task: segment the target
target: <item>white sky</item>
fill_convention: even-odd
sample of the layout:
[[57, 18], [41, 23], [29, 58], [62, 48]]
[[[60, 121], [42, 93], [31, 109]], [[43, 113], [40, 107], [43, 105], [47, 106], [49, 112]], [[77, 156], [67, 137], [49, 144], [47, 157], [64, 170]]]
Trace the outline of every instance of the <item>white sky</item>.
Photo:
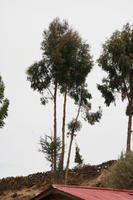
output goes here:
[[[6, 121], [6, 126], [0, 130], [0, 177], [24, 175], [41, 171], [45, 171], [49, 169], [49, 165], [45, 160], [43, 155], [38, 152], [39, 146], [39, 138], [46, 133], [51, 134], [53, 126], [52, 122], [53, 118], [52, 102], [45, 107], [40, 104], [40, 95], [32, 90], [29, 83], [26, 79], [25, 70], [35, 61], [41, 59], [42, 53], [40, 49], [40, 44], [42, 40], [42, 35], [43, 31], [55, 17], [68, 20], [70, 25], [81, 34], [82, 38], [88, 42], [91, 46], [91, 51], [94, 61], [99, 57], [102, 43], [117, 29], [121, 29], [124, 24], [128, 22], [133, 25], [133, 0], [127, 0], [54, 0], [0, 0], [0, 24], [1, 28], [0, 35], [0, 71], [6, 88], [5, 92], [10, 101], [9, 115]], [[76, 140], [80, 147], [85, 163], [96, 164], [112, 159], [117, 159], [123, 149], [125, 151], [126, 143], [127, 119], [125, 116], [125, 105], [118, 100], [116, 108], [113, 105], [109, 108], [104, 106], [100, 93], [96, 88], [96, 84], [101, 81], [103, 74], [96, 64], [93, 71], [88, 78], [88, 84], [93, 96], [93, 108], [96, 110], [99, 105], [103, 107], [103, 115], [101, 123], [91, 126], [84, 123], [81, 131], [77, 136]], [[67, 120], [74, 116], [72, 102], [69, 101], [67, 105], [69, 112], [67, 115]], [[59, 98], [58, 113], [58, 119], [61, 119], [62, 111], [61, 103], [63, 99]], [[60, 126], [58, 126], [58, 134], [61, 134]], [[70, 165], [73, 166], [73, 156]], [[74, 144], [73, 146], [73, 154], [74, 156]], [[67, 142], [66, 147], [69, 147]]]

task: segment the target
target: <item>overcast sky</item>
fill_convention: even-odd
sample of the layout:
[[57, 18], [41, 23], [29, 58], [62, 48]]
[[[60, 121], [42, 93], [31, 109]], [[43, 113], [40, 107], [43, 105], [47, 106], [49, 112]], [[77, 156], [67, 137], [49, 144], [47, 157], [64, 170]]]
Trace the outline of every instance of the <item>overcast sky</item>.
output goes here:
[[[62, 19], [66, 19], [71, 26], [80, 33], [81, 37], [89, 43], [91, 47], [91, 53], [95, 62], [99, 56], [102, 49], [102, 43], [117, 29], [121, 29], [123, 25], [127, 23], [133, 24], [133, 0], [43, 0], [0, 0], [0, 24], [1, 28], [0, 35], [0, 73], [6, 86], [5, 95], [10, 100], [9, 117], [5, 120], [6, 124], [4, 128], [0, 130], [0, 177], [15, 176], [25, 175], [41, 171], [45, 171], [49, 169], [49, 165], [42, 154], [38, 152], [39, 146], [39, 138], [45, 134], [51, 134], [53, 129], [53, 104], [51, 103], [44, 107], [40, 103], [40, 95], [32, 90], [29, 83], [26, 79], [26, 68], [41, 58], [42, 53], [40, 49], [40, 44], [42, 40], [42, 35], [43, 31], [56, 16]], [[98, 67], [96, 62], [94, 68], [88, 79], [88, 86], [93, 96], [93, 109], [96, 110], [98, 106], [102, 106], [103, 112], [103, 116], [101, 122], [93, 126], [83, 123], [81, 132], [77, 134], [76, 141], [79, 145], [85, 163], [96, 164], [112, 159], [117, 159], [121, 152], [125, 150], [126, 145], [127, 118], [125, 112], [126, 103], [122, 103], [118, 99], [116, 107], [113, 105], [109, 107], [104, 106], [104, 101], [96, 87], [96, 83], [100, 83], [104, 73]], [[74, 116], [74, 109], [70, 100], [67, 105], [69, 112], [67, 115], [67, 122]], [[62, 98], [59, 97], [58, 114], [59, 125], [62, 115]], [[73, 159], [75, 146], [73, 144], [73, 155], [71, 161], [71, 166], [74, 166]], [[61, 134], [60, 126], [58, 126], [58, 135]], [[68, 140], [66, 146], [68, 148]]]

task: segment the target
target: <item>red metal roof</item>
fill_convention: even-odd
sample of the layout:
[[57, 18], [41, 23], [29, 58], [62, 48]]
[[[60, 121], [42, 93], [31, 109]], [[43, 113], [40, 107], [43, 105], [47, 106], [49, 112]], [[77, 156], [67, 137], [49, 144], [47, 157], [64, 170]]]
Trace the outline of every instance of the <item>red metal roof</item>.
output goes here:
[[61, 185], [53, 185], [53, 187], [63, 192], [68, 193], [75, 196], [85, 200], [133, 200], [133, 190], [122, 190], [114, 189], [98, 188], [79, 186]]

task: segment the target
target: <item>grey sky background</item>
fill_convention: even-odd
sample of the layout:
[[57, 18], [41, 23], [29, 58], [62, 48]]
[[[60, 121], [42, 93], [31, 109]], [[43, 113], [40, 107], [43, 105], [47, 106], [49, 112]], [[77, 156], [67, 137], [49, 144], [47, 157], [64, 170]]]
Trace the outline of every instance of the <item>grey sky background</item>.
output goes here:
[[[29, 83], [26, 79], [26, 69], [35, 61], [41, 59], [42, 53], [40, 49], [40, 44], [42, 40], [42, 35], [43, 31], [55, 17], [68, 20], [69, 24], [80, 33], [81, 37], [89, 43], [91, 47], [91, 53], [95, 62], [99, 56], [102, 49], [102, 43], [117, 29], [121, 29], [123, 25], [127, 23], [133, 24], [133, 0], [127, 0], [54, 0], [0, 0], [0, 25], [1, 29], [0, 34], [0, 71], [6, 88], [5, 93], [6, 97], [10, 99], [9, 116], [5, 121], [7, 126], [0, 130], [0, 178], [10, 176], [25, 175], [41, 171], [45, 171], [49, 169], [49, 165], [42, 154], [38, 152], [39, 146], [39, 138], [45, 134], [52, 134], [53, 126], [53, 105], [51, 102], [45, 107], [40, 104], [40, 95], [32, 90]], [[88, 78], [88, 86], [93, 96], [93, 109], [96, 110], [98, 106], [102, 106], [103, 112], [103, 116], [101, 122], [93, 126], [84, 123], [80, 133], [77, 134], [76, 140], [81, 150], [85, 163], [96, 164], [112, 159], [117, 159], [123, 149], [125, 151], [126, 143], [127, 119], [125, 115], [126, 102], [117, 101], [116, 107], [113, 105], [109, 107], [104, 106], [104, 101], [96, 87], [96, 83], [100, 82], [104, 74], [95, 63], [94, 69]], [[58, 109], [58, 117], [59, 121], [58, 132], [59, 136], [62, 131], [60, 126], [62, 113], [62, 98], [58, 96], [59, 102]], [[70, 110], [67, 114], [67, 122], [73, 117], [75, 111], [71, 101], [69, 99], [66, 107]], [[73, 160], [75, 148], [73, 144], [73, 155], [71, 161], [71, 166], [75, 166]], [[67, 141], [66, 148], [68, 147], [68, 139]]]

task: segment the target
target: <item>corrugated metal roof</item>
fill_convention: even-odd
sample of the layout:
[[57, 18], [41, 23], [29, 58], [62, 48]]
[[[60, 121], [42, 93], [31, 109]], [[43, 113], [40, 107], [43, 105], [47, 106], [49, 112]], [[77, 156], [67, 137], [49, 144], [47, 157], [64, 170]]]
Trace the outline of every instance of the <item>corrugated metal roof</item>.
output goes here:
[[85, 200], [133, 200], [133, 190], [121, 190], [115, 189], [97, 188], [85, 187], [79, 186], [61, 185], [53, 185], [53, 187], [63, 192], [68, 193], [75, 196]]

